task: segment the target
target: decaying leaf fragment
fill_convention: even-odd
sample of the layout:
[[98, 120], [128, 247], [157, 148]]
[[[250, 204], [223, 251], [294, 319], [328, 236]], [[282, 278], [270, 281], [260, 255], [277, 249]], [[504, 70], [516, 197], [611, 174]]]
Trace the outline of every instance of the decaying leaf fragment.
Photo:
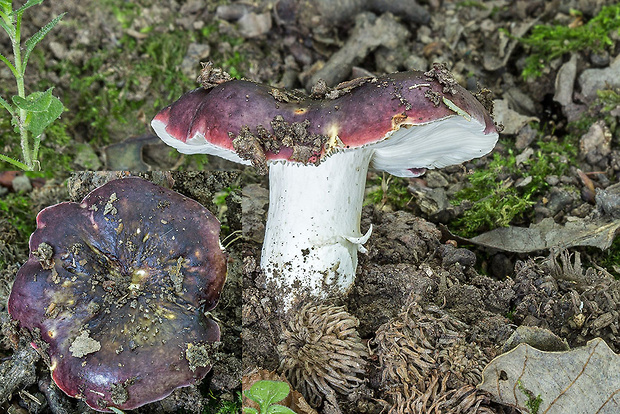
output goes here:
[[533, 224], [528, 228], [514, 226], [498, 228], [482, 234], [471, 239], [465, 239], [469, 243], [516, 253], [529, 253], [535, 251], [549, 249], [555, 247], [566, 248], [578, 246], [593, 246], [605, 251], [610, 247], [620, 226], [620, 220], [599, 220], [574, 218], [563, 225], [557, 223], [551, 218], [546, 218], [539, 223]]
[[620, 412], [620, 359], [601, 338], [594, 338], [584, 347], [564, 352], [547, 352], [538, 350], [526, 344], [521, 344], [511, 351], [492, 360], [483, 371], [483, 382], [477, 387], [490, 393], [497, 402], [514, 406], [524, 412], [532, 412], [531, 405], [533, 401], [539, 400], [538, 413], [554, 414], [573, 413], [588, 413], [611, 414]]

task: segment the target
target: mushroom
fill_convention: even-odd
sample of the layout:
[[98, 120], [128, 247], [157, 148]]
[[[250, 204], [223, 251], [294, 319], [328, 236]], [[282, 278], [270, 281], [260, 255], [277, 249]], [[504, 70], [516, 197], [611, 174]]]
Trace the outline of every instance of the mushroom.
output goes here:
[[30, 258], [19, 270], [8, 301], [8, 311], [49, 365], [53, 380], [67, 395], [82, 399], [95, 410], [107, 412], [109, 408], [130, 409], [164, 398], [177, 388], [196, 383], [209, 372], [220, 335], [219, 326], [203, 313], [216, 305], [226, 276], [226, 257], [219, 245], [220, 224], [209, 211], [198, 203], [175, 192], [135, 177], [112, 181], [94, 190], [81, 203], [67, 202], [46, 208], [37, 215], [37, 228], [30, 238]]
[[360, 233], [360, 218], [368, 166], [402, 177], [418, 177], [427, 169], [453, 165], [490, 153], [498, 138], [497, 130], [488, 112], [474, 96], [459, 85], [442, 65], [434, 65], [430, 71], [396, 73], [377, 78], [362, 78], [326, 91], [321, 99], [312, 99], [266, 85], [243, 80], [231, 80], [189, 92], [155, 116], [151, 126], [162, 140], [183, 153], [207, 153], [245, 164], [251, 163], [264, 173], [269, 166], [270, 201], [261, 261], [268, 282], [274, 284], [286, 310], [298, 299], [305, 295], [316, 297], [345, 294], [353, 284], [357, 263], [357, 252], [361, 251], [371, 232]]

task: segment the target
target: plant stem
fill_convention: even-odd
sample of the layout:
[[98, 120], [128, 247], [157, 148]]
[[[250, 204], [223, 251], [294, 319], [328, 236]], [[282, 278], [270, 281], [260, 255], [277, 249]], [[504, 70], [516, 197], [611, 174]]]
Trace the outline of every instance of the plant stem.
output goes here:
[[[15, 30], [14, 37], [11, 38], [13, 48], [15, 67], [17, 73], [15, 77], [17, 85], [18, 96], [25, 99], [24, 75], [25, 69], [22, 65], [20, 44], [21, 42], [21, 23], [22, 13], [18, 13], [15, 22]], [[33, 169], [33, 164], [32, 155], [29, 146], [28, 132], [25, 127], [25, 123], [27, 115], [27, 111], [20, 108], [18, 118], [18, 124], [20, 132], [22, 151], [25, 163], [28, 167], [29, 171]]]

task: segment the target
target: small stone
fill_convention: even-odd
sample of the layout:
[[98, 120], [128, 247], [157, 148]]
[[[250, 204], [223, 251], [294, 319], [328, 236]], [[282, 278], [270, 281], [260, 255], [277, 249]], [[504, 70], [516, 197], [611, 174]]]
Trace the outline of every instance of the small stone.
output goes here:
[[422, 56], [413, 53], [407, 57], [404, 63], [404, 65], [407, 70], [412, 70], [427, 71], [429, 67], [429, 62]]
[[75, 148], [76, 155], [74, 160], [75, 164], [84, 169], [84, 170], [88, 170], [95, 171], [101, 168], [102, 164], [98, 156], [93, 149], [90, 144], [86, 143], [78, 143]]
[[587, 162], [594, 165], [598, 163], [602, 157], [608, 156], [611, 152], [611, 141], [612, 135], [604, 120], [600, 120], [591, 125], [591, 126], [587, 133], [581, 137], [579, 146], [580, 152], [580, 156], [586, 159]]
[[191, 43], [188, 47], [187, 53], [186, 53], [181, 64], [181, 70], [188, 78], [192, 79], [196, 77], [197, 70], [196, 69], [198, 63], [208, 58], [210, 54], [210, 46], [206, 44]]
[[553, 100], [564, 106], [572, 104], [574, 98], [572, 98], [577, 69], [577, 55], [573, 54], [570, 60], [564, 64], [561, 67], [557, 74], [555, 82], [555, 90], [556, 90]]
[[608, 68], [600, 69], [585, 69], [578, 78], [582, 94], [587, 102], [594, 101], [597, 97], [597, 90], [620, 87], [620, 56], [617, 56]]
[[18, 193], [23, 193], [30, 192], [32, 189], [32, 185], [29, 178], [28, 177], [24, 175], [20, 175], [15, 177], [12, 182], [12, 186], [14, 191]]
[[559, 183], [559, 179], [557, 175], [550, 175], [545, 177], [545, 182], [551, 186], [555, 186]]
[[506, 342], [502, 348], [502, 352], [507, 352], [514, 348], [521, 343], [526, 343], [535, 348], [544, 351], [554, 352], [569, 351], [569, 346], [565, 339], [560, 338], [552, 332], [546, 329], [533, 326], [525, 326], [523, 325], [518, 327], [508, 340]]
[[497, 99], [493, 101], [494, 105], [494, 118], [495, 122], [504, 126], [503, 133], [509, 135], [516, 134], [531, 121], [538, 121], [540, 120], [536, 117], [525, 116], [510, 108], [507, 100], [501, 99]]
[[610, 56], [608, 51], [604, 50], [604, 51], [596, 53], [597, 52], [592, 52], [590, 55], [590, 61], [592, 65], [596, 67], [603, 68], [608, 66], [610, 62]]
[[428, 170], [424, 177], [429, 188], [447, 187], [449, 183], [445, 177], [439, 172], [434, 170]]
[[528, 124], [527, 124], [519, 131], [516, 137], [515, 144], [516, 149], [522, 150], [530, 146], [531, 143], [533, 142], [537, 135], [537, 131]]
[[272, 26], [271, 13], [265, 13], [257, 14], [252, 12], [244, 15], [238, 21], [239, 31], [242, 36], [246, 38], [254, 38], [262, 35], [270, 31]]
[[49, 42], [49, 47], [52, 53], [56, 59], [60, 60], [64, 60], [68, 57], [68, 52], [64, 44], [54, 41]]

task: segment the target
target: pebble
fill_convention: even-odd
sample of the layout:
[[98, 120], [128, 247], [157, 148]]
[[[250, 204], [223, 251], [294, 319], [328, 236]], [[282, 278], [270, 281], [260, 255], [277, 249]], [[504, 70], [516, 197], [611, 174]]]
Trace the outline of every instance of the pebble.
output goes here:
[[620, 87], [620, 54], [613, 61], [609, 67], [602, 69], [587, 69], [582, 72], [578, 79], [581, 89], [582, 94], [587, 101], [594, 101], [597, 97], [597, 90]]
[[270, 31], [272, 26], [271, 13], [264, 13], [258, 14], [251, 12], [242, 16], [238, 21], [239, 31], [242, 36], [246, 38], [253, 38], [258, 37]]
[[595, 165], [599, 162], [601, 158], [611, 154], [611, 141], [612, 135], [604, 120], [600, 120], [592, 124], [587, 133], [582, 136], [579, 144], [580, 156], [585, 158], [588, 163]]
[[12, 182], [12, 186], [14, 191], [18, 193], [22, 193], [29, 192], [32, 190], [32, 185], [29, 178], [28, 177], [24, 175], [20, 175], [15, 177]]
[[610, 57], [609, 53], [605, 50], [599, 53], [593, 52], [590, 55], [590, 62], [591, 62], [593, 66], [600, 68], [606, 67], [609, 65], [610, 61]]
[[537, 117], [526, 116], [521, 114], [510, 108], [507, 100], [503, 99], [496, 99], [493, 101], [494, 105], [494, 118], [495, 122], [504, 126], [503, 134], [511, 135], [516, 134], [527, 124], [532, 121], [540, 121]]
[[203, 61], [209, 57], [210, 53], [210, 46], [207, 44], [191, 43], [188, 47], [187, 53], [186, 53], [181, 64], [181, 70], [188, 78], [193, 79], [197, 77], [198, 71], [197, 67], [199, 62]]

